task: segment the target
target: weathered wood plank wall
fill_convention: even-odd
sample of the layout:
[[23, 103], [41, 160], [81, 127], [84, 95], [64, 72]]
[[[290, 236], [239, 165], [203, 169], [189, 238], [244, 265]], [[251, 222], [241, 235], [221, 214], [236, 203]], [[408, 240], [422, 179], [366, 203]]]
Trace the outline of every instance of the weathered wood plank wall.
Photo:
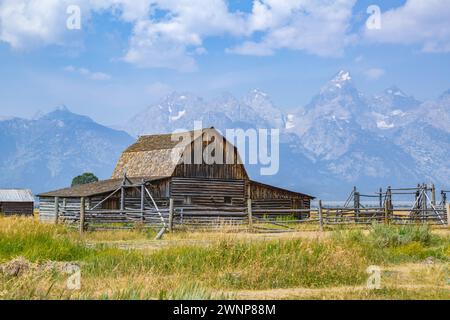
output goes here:
[[7, 215], [33, 215], [34, 207], [34, 203], [32, 202], [0, 202], [0, 213]]
[[197, 205], [195, 206], [218, 207], [225, 206], [234, 207], [243, 207], [245, 200], [245, 191], [244, 193], [245, 184], [244, 180], [231, 180], [213, 179], [191, 178], [173, 178], [171, 185], [171, 196], [174, 200], [176, 206]]

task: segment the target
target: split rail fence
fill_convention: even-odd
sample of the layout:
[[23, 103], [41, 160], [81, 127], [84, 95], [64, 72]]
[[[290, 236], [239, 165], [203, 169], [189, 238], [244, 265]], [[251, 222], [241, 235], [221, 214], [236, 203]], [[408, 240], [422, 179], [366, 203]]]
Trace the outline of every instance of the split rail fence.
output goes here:
[[73, 211], [59, 213], [59, 221], [75, 226], [82, 232], [89, 230], [152, 228], [159, 230], [158, 237], [159, 239], [165, 231], [173, 231], [190, 229], [201, 230], [223, 230], [279, 233], [296, 231], [300, 225], [308, 225], [320, 230], [337, 225], [369, 225], [373, 223], [380, 223], [400, 225], [411, 224], [425, 224], [450, 227], [450, 204], [429, 206], [421, 208], [394, 207], [389, 201], [385, 201], [383, 207], [366, 207], [359, 205], [348, 207], [338, 207], [324, 206], [320, 200], [317, 207], [309, 209], [257, 209], [252, 205], [252, 201], [248, 200], [246, 208], [225, 208], [189, 207], [175, 208], [171, 200], [168, 208], [156, 208], [152, 210], [86, 210], [83, 200], [78, 214]]

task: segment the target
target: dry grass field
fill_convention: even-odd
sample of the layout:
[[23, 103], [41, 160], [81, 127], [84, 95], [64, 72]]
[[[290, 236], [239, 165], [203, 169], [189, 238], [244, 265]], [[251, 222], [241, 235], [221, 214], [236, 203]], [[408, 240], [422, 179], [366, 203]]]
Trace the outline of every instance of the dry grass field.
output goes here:
[[[0, 299], [450, 299], [450, 231], [445, 229], [433, 230], [426, 226], [410, 227], [401, 227], [374, 225], [366, 229], [338, 229], [324, 232], [301, 230], [292, 233], [274, 234], [258, 234], [223, 232], [177, 232], [164, 235], [163, 240], [155, 241], [153, 232], [141, 230], [88, 232], [82, 236], [64, 226], [44, 225], [32, 219], [20, 218], [0, 218]], [[67, 273], [68, 267], [75, 264], [81, 268], [81, 286], [80, 290], [68, 289], [67, 282], [71, 275]], [[366, 271], [371, 264], [381, 268], [380, 289], [369, 289], [366, 284], [369, 276]]]

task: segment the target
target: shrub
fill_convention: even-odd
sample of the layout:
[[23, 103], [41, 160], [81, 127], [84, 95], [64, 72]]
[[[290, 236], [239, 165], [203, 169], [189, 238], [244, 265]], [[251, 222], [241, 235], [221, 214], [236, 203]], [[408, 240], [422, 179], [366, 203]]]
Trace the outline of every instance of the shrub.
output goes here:
[[432, 236], [430, 228], [426, 225], [418, 226], [399, 226], [401, 227], [376, 224], [374, 224], [370, 233], [369, 238], [372, 243], [376, 246], [380, 248], [396, 247], [414, 242], [420, 243], [424, 246], [429, 246], [435, 238]]

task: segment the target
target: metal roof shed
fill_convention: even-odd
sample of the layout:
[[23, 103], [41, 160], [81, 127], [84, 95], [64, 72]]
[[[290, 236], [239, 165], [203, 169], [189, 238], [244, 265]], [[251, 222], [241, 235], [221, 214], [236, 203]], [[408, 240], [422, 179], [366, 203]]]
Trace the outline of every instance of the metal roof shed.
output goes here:
[[34, 207], [34, 198], [31, 190], [25, 189], [0, 189], [0, 214], [9, 215], [33, 215]]

